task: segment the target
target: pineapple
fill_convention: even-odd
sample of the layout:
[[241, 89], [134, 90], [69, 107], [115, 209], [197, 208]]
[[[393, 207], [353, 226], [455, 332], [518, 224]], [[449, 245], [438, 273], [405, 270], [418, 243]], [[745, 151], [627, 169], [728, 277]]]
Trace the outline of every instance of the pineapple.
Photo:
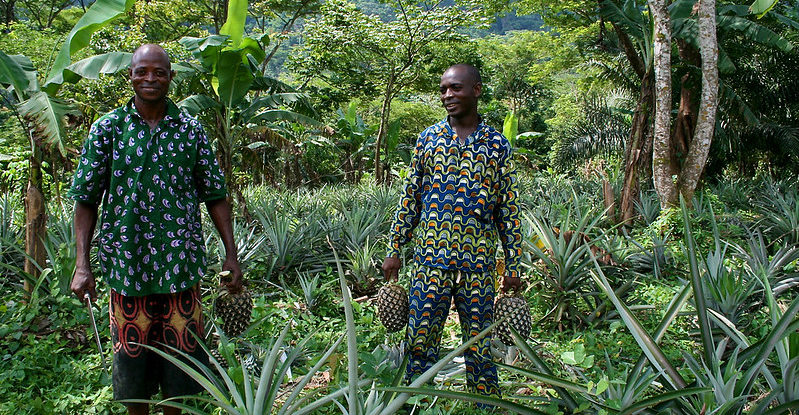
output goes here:
[[529, 336], [532, 326], [531, 315], [526, 301], [522, 295], [518, 294], [513, 296], [501, 296], [497, 300], [494, 307], [494, 316], [496, 321], [504, 318], [505, 320], [496, 327], [494, 333], [505, 345], [514, 345], [513, 338], [509, 327], [513, 327], [520, 336], [525, 339]]
[[[219, 350], [219, 339], [217, 335], [213, 335], [208, 342], [208, 347], [210, 354], [220, 365], [224, 369], [228, 369], [229, 365], [227, 360]], [[215, 367], [209, 358], [209, 367]]]
[[235, 294], [230, 293], [226, 286], [220, 286], [219, 290], [219, 294], [214, 303], [214, 314], [222, 319], [222, 331], [229, 337], [234, 337], [239, 335], [245, 331], [249, 325], [253, 307], [253, 301], [251, 295], [247, 289], [243, 287], [239, 293]]
[[409, 310], [409, 299], [406, 290], [401, 286], [397, 284], [386, 284], [379, 290], [377, 295], [378, 317], [389, 333], [397, 332], [405, 328], [408, 322]]

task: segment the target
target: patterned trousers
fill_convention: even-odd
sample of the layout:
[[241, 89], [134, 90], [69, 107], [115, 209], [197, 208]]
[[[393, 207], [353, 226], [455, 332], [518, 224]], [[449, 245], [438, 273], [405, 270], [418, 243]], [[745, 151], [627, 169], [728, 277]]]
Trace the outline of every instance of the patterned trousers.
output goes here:
[[[406, 381], [410, 381], [434, 365], [439, 358], [439, 352], [443, 329], [453, 297], [457, 309], [464, 343], [492, 324], [495, 285], [493, 273], [481, 273], [433, 268], [417, 265], [416, 276], [411, 280], [409, 324], [406, 337], [409, 360], [406, 369]], [[490, 336], [486, 336], [464, 352], [468, 388], [469, 392], [495, 396], [499, 396], [497, 370], [490, 353]]]

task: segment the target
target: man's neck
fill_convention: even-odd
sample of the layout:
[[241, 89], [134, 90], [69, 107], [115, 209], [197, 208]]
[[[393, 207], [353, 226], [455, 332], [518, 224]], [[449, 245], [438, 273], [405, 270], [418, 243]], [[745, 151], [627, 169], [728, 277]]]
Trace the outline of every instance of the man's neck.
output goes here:
[[159, 122], [165, 117], [167, 109], [167, 101], [164, 99], [157, 103], [153, 103], [142, 101], [138, 97], [134, 97], [134, 101], [135, 107], [139, 115], [152, 129], [156, 127]]
[[480, 119], [478, 113], [474, 112], [474, 113], [466, 115], [462, 117], [456, 117], [450, 116], [448, 120], [449, 124], [456, 132], [460, 142], [463, 144], [468, 136], [472, 134], [477, 129]]

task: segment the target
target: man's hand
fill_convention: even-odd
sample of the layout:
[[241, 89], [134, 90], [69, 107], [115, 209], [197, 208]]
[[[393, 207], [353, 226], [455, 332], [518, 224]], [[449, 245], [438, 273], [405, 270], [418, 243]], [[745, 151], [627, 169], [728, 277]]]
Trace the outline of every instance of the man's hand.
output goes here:
[[386, 257], [383, 262], [382, 267], [384, 277], [387, 281], [392, 282], [397, 281], [398, 277], [398, 273], [400, 266], [400, 261], [398, 257]]
[[230, 272], [231, 278], [229, 281], [223, 279], [220, 281], [220, 285], [225, 285], [231, 294], [236, 294], [242, 290], [243, 276], [237, 258], [227, 258], [223, 264], [222, 270]]
[[509, 275], [505, 275], [502, 286], [502, 290], [503, 294], [509, 294], [510, 292], [519, 293], [523, 290], [523, 284], [521, 278], [517, 277], [513, 277]]
[[81, 301], [84, 301], [85, 292], [89, 294], [92, 301], [96, 301], [97, 296], [96, 291], [96, 282], [90, 268], [86, 267], [77, 267], [70, 286], [71, 290], [76, 294]]

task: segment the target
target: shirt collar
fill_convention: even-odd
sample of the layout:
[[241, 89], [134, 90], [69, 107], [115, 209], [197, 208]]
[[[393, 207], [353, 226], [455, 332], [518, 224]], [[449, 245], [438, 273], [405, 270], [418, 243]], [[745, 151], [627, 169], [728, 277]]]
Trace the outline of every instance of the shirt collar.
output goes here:
[[[163, 120], [164, 121], [180, 120], [180, 110], [174, 102], [170, 98], [165, 98], [167, 103], [166, 113]], [[125, 107], [125, 111], [129, 114], [138, 118], [142, 119], [135, 106], [134, 101], [135, 97], [131, 97]]]
[[[464, 140], [465, 144], [469, 144], [475, 141], [485, 141], [488, 135], [486, 132], [487, 126], [482, 116], [478, 114], [479, 120], [477, 127], [473, 133]], [[447, 132], [449, 135], [454, 137], [456, 133], [454, 129], [449, 122], [449, 117], [447, 117], [441, 121], [441, 129]]]

